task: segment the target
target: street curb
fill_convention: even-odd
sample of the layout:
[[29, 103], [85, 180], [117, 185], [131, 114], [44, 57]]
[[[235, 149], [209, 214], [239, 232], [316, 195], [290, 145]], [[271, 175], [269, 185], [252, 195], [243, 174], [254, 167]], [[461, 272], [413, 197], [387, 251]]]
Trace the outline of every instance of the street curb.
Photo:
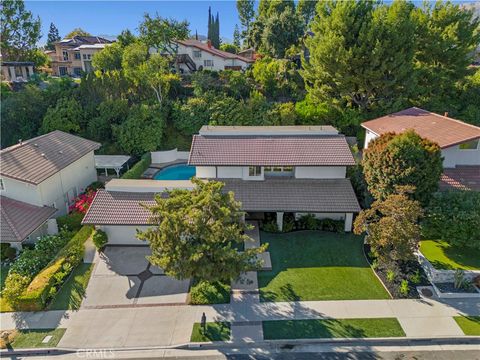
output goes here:
[[246, 347], [263, 347], [268, 346], [288, 350], [292, 349], [296, 346], [305, 345], [328, 345], [349, 347], [362, 346], [381, 346], [385, 347], [392, 346], [430, 346], [453, 345], [480, 345], [480, 336], [465, 336], [461, 337], [412, 338], [403, 337], [399, 338], [344, 338], [332, 339], [328, 338], [318, 339], [265, 340], [254, 342], [221, 342], [189, 343], [167, 346], [156, 346], [134, 347], [112, 348], [108, 347], [104, 348], [40, 348], [36, 349], [0, 350], [0, 357], [15, 356], [63, 355], [72, 353], [103, 350], [120, 352], [154, 350], [189, 350], [193, 351], [222, 349]]

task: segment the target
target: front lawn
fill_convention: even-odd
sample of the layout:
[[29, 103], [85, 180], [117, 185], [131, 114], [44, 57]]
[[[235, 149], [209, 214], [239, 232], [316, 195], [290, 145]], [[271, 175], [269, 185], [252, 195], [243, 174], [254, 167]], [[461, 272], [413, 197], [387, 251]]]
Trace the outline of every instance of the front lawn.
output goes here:
[[62, 286], [48, 308], [50, 310], [76, 310], [80, 308], [91, 274], [93, 268], [93, 264], [82, 263], [75, 268], [69, 278]]
[[452, 247], [447, 242], [443, 241], [424, 240], [420, 242], [420, 251], [436, 269], [450, 270], [454, 270], [458, 269], [463, 270], [480, 270], [480, 250], [465, 248]]
[[350, 234], [341, 234], [318, 231], [303, 231], [282, 234], [261, 232], [261, 243], [268, 243], [272, 262], [272, 271], [258, 271], [258, 278], [261, 301], [295, 301], [328, 300], [373, 299], [390, 299], [389, 295], [375, 275], [366, 260], [363, 253], [363, 238]]
[[465, 335], [474, 336], [480, 336], [480, 316], [456, 316], [458, 317], [454, 317], [454, 319], [457, 323], [464, 333]]
[[230, 340], [230, 323], [226, 322], [206, 322], [206, 331], [204, 334], [200, 323], [194, 323], [193, 327], [190, 342], [199, 342], [222, 341], [226, 341]]
[[290, 320], [268, 321], [263, 321], [263, 329], [264, 339], [268, 340], [281, 339], [296, 339], [319, 338], [361, 338], [384, 337], [402, 337], [406, 336], [401, 326], [396, 318], [384, 318], [370, 319], [324, 319], [302, 320]]
[[[55, 329], [38, 329], [20, 330], [16, 330], [13, 335], [13, 341], [7, 346], [14, 349], [25, 348], [35, 348], [56, 347], [58, 343], [64, 334], [67, 329], [60, 328]], [[46, 336], [52, 336], [48, 342], [43, 342]]]

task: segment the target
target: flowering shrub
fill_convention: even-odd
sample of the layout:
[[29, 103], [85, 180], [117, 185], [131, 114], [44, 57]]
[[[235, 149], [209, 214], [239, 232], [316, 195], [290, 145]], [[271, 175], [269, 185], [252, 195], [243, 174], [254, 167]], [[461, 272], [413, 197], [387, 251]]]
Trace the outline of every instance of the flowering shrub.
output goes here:
[[90, 206], [95, 196], [96, 192], [95, 190], [90, 190], [80, 195], [75, 199], [75, 203], [71, 206], [70, 205], [69, 211], [73, 212], [73, 211], [85, 214], [88, 209]]

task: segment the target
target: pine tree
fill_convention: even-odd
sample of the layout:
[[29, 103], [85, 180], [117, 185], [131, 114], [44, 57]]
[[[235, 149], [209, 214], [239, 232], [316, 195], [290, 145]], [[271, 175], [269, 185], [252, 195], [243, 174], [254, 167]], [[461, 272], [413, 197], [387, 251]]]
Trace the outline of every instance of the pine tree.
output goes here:
[[59, 35], [59, 32], [56, 26], [52, 23], [51, 22], [47, 39], [46, 48], [46, 49], [50, 50], [54, 50], [55, 48], [54, 43], [60, 41], [61, 39]]
[[233, 35], [233, 43], [236, 47], [240, 48], [241, 46], [241, 37], [238, 25], [236, 23]]

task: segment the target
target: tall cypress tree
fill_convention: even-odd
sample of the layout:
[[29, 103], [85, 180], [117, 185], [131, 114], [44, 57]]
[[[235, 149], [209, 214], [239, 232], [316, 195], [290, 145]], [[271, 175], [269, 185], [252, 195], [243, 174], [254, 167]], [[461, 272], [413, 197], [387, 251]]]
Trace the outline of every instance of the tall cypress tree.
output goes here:
[[208, 26], [207, 39], [210, 40], [212, 39], [212, 22], [211, 7], [209, 7], [208, 12]]
[[219, 13], [217, 12], [215, 20], [215, 30], [213, 44], [215, 48], [220, 48], [220, 36], [219, 17]]
[[59, 41], [61, 40], [58, 29], [57, 28], [53, 23], [51, 23], [47, 39], [46, 49], [50, 50], [54, 50], [55, 48], [54, 43]]

